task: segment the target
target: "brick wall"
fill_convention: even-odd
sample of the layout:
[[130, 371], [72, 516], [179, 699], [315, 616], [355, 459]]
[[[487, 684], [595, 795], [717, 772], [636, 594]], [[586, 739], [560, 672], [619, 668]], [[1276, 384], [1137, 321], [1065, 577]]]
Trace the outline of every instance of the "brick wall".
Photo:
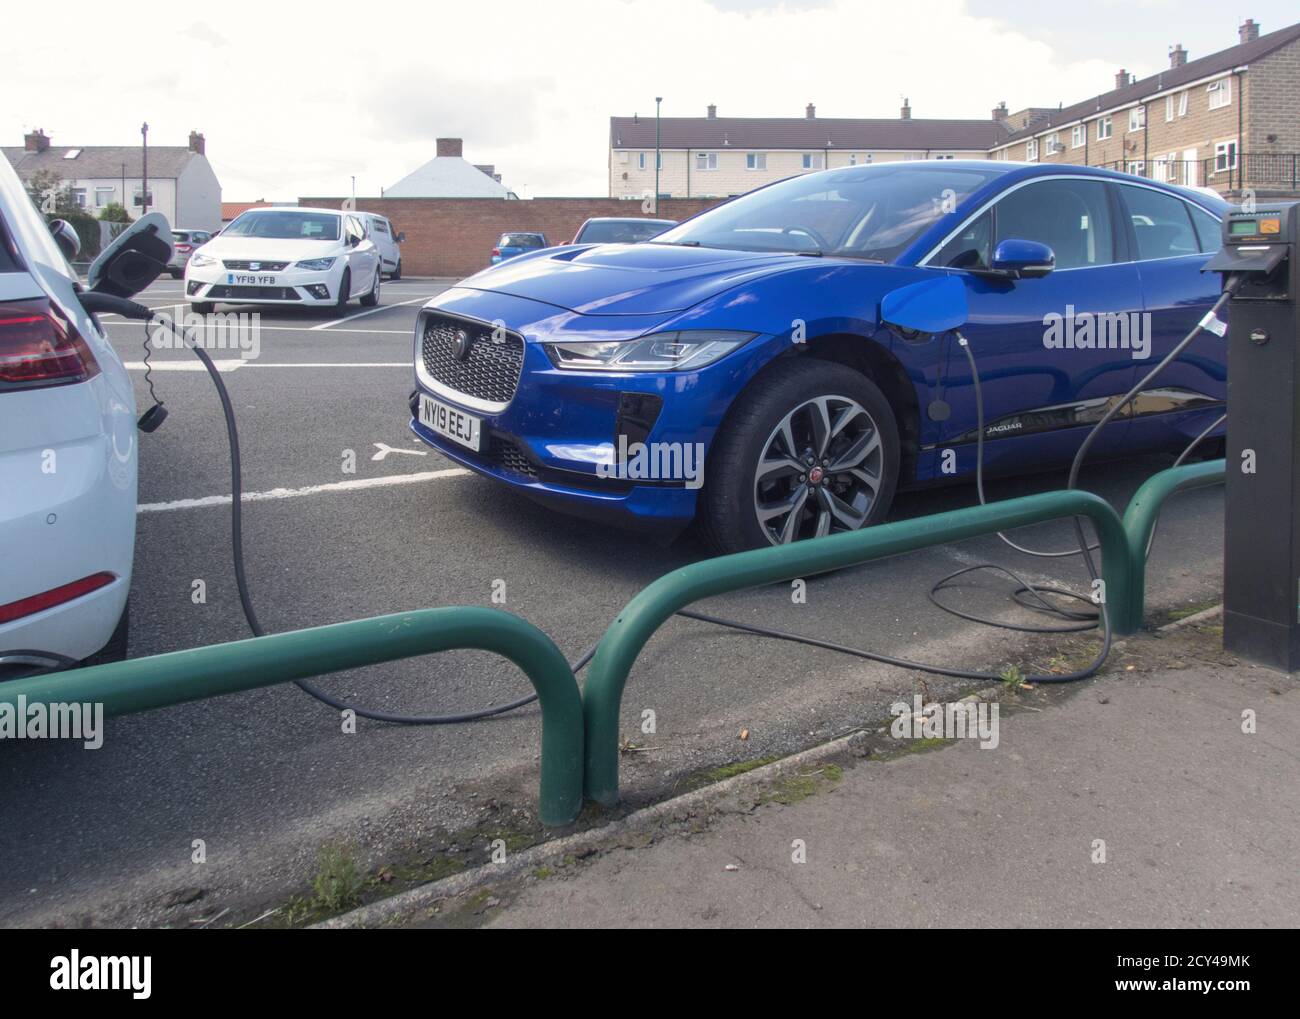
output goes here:
[[[598, 216], [643, 217], [640, 202], [599, 198], [539, 198], [527, 200], [430, 198], [418, 199], [357, 198], [356, 209], [385, 216], [407, 237], [402, 246], [403, 275], [463, 277], [488, 266], [491, 250], [502, 233], [509, 231], [543, 232], [551, 244], [569, 243], [585, 219]], [[660, 202], [658, 218], [682, 220], [720, 203], [717, 199], [665, 199]], [[304, 197], [299, 200], [302, 206], [340, 208], [343, 198]]]

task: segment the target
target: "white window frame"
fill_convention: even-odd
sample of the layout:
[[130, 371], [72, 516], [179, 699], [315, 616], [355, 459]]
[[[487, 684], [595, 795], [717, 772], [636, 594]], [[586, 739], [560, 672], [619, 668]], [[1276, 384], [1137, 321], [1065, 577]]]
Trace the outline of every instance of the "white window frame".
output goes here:
[[718, 152], [695, 152], [695, 169], [698, 171], [707, 172], [716, 171], [718, 168]]
[[1173, 94], [1166, 96], [1165, 109], [1165, 122], [1171, 122], [1175, 119], [1175, 114], [1174, 98]]
[[116, 194], [116, 188], [112, 186], [95, 186], [95, 208], [103, 208], [112, 203]]
[[1189, 98], [1189, 91], [1186, 90], [1179, 94], [1178, 111], [1178, 116], [1183, 117], [1187, 115]]
[[857, 153], [848, 153], [848, 165], [852, 166], [857, 165]]
[[1224, 78], [1205, 86], [1208, 94], [1208, 108], [1212, 110], [1224, 108], [1230, 106], [1232, 101], [1231, 86], [1231, 78]]
[[1113, 135], [1113, 118], [1108, 115], [1097, 119], [1097, 140], [1100, 141], [1110, 139]]
[[746, 154], [746, 169], [749, 171], [767, 171], [766, 158], [766, 153], [751, 152]]
[[824, 162], [823, 153], [817, 152], [803, 152], [801, 162], [802, 169], [812, 171], [820, 170], [824, 168]]
[[1128, 129], [1129, 133], [1137, 132], [1145, 129], [1145, 107], [1141, 105], [1129, 109], [1129, 124]]
[[1029, 138], [1026, 143], [1026, 161], [1032, 162], [1038, 160], [1038, 138]]
[[1072, 127], [1071, 134], [1071, 148], [1077, 148], [1083, 147], [1086, 143], [1086, 124], [1077, 124]]
[[647, 152], [637, 152], [638, 163], [637, 170], [645, 170], [647, 163]]
[[1227, 141], [1216, 143], [1214, 147], [1214, 173], [1229, 172], [1236, 170], [1238, 165], [1238, 140], [1234, 138]]

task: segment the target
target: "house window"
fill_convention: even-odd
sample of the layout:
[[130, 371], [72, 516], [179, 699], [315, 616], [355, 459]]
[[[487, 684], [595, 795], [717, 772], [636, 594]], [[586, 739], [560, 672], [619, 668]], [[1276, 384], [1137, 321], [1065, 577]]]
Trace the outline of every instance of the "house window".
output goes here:
[[746, 156], [746, 169], [762, 171], [766, 170], [766, 153], [748, 153]]
[[1231, 80], [1226, 78], [1210, 84], [1206, 87], [1209, 98], [1209, 109], [1216, 109], [1228, 106], [1231, 102]]
[[1237, 142], [1235, 140], [1215, 144], [1215, 172], [1221, 172], [1236, 169], [1237, 165]]
[[1132, 108], [1129, 112], [1129, 124], [1128, 128], [1129, 132], [1139, 131], [1145, 128], [1146, 112], [1144, 105]]
[[1174, 97], [1170, 95], [1166, 97], [1165, 106], [1165, 121], [1169, 122], [1173, 120], [1175, 115]]
[[638, 155], [638, 170], [645, 170], [647, 162], [647, 153], [641, 151]]
[[951, 160], [955, 157], [951, 154], [939, 154], [931, 157], [931, 158], [939, 160]]
[[81, 208], [85, 208], [87, 204], [87, 190], [84, 188], [73, 188], [71, 193], [76, 204]]
[[848, 157], [849, 165], [857, 165], [858, 159], [856, 153], [850, 153]]
[[802, 168], [806, 170], [818, 170], [822, 169], [823, 163], [823, 153], [803, 153], [802, 158]]
[[1086, 125], [1080, 124], [1073, 127], [1071, 133], [1071, 144], [1072, 148], [1076, 148], [1083, 147], [1086, 141]]
[[1125, 172], [1138, 176], [1145, 176], [1145, 162], [1138, 160], [1131, 160], [1126, 162]]
[[1059, 133], [1053, 133], [1048, 138], [1046, 142], [1046, 154], [1050, 156], [1063, 151], [1063, 147], [1060, 141]]
[[696, 154], [696, 169], [701, 171], [710, 170], [716, 170], [718, 167], [718, 154], [715, 152], [700, 152]]
[[1178, 106], [1178, 116], [1181, 117], [1186, 116], [1188, 108], [1188, 92], [1184, 91], [1179, 95]]
[[113, 202], [115, 195], [115, 188], [107, 186], [97, 186], [95, 189], [95, 207], [102, 208]]
[[[135, 190], [132, 201], [134, 206], [138, 207], [142, 207], [144, 202], [144, 193], [140, 190]], [[153, 206], [154, 203], [154, 198], [151, 191], [148, 194], [148, 203]]]
[[1038, 159], [1038, 139], [1029, 139], [1026, 144], [1026, 161], [1034, 161]]
[[1104, 140], [1113, 136], [1113, 124], [1111, 116], [1106, 116], [1098, 119], [1097, 124], [1097, 140]]

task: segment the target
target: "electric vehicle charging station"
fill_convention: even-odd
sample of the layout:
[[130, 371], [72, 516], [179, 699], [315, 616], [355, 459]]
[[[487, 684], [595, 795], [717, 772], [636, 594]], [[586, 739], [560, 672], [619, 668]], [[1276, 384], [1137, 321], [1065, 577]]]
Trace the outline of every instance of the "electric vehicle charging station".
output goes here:
[[1300, 260], [1296, 256], [1300, 215], [1300, 202], [1282, 202], [1236, 208], [1222, 221], [1223, 249], [1205, 268], [1224, 273], [1225, 284], [1235, 274], [1240, 280], [1229, 302], [1224, 569], [1224, 647], [1247, 659], [1291, 672], [1300, 667], [1300, 323], [1296, 301], [1300, 286]]

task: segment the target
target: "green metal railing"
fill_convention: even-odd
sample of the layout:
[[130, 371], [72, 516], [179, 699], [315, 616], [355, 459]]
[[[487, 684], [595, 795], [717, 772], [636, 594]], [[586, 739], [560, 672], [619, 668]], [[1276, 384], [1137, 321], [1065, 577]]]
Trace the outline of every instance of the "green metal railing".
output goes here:
[[635, 659], [654, 632], [678, 610], [704, 598], [741, 589], [813, 575], [936, 544], [1065, 517], [1082, 516], [1092, 520], [1100, 539], [1106, 604], [1111, 613], [1130, 620], [1133, 577], [1128, 541], [1117, 512], [1096, 494], [1075, 490], [1050, 492], [881, 525], [813, 540], [730, 555], [684, 566], [660, 578], [633, 598], [609, 627], [598, 646], [584, 689], [586, 795], [607, 806], [618, 801], [618, 724], [623, 691]]
[[561, 825], [575, 820], [582, 803], [583, 713], [577, 682], [565, 658], [547, 635], [527, 621], [500, 610], [480, 607], [445, 607], [374, 617], [0, 683], [0, 702], [17, 706], [20, 695], [29, 704], [102, 702], [106, 716], [137, 712], [455, 648], [493, 651], [521, 667], [537, 690], [542, 716], [540, 802], [539, 814], [544, 824]]

